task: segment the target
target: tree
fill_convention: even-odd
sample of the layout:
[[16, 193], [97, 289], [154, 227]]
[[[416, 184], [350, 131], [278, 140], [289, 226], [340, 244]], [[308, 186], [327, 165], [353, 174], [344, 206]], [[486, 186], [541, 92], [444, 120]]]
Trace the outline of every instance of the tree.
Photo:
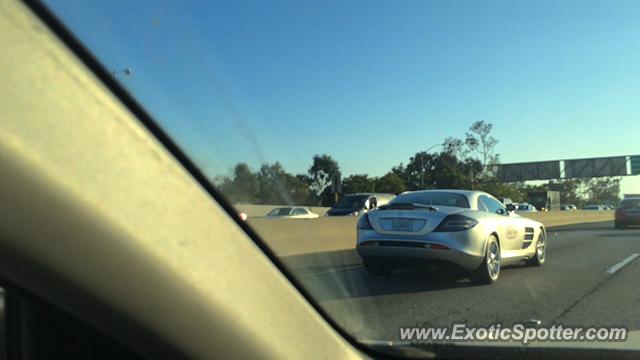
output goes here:
[[321, 194], [331, 183], [334, 176], [340, 172], [339, 164], [330, 156], [325, 154], [321, 155], [316, 154], [313, 158], [313, 162], [308, 171], [308, 173], [312, 181], [311, 186], [314, 191], [318, 194]]
[[[402, 163], [380, 178], [372, 178], [365, 174], [355, 174], [343, 179], [342, 193], [369, 192], [401, 193], [406, 190], [415, 190], [437, 188], [465, 189], [470, 188], [483, 189], [497, 196], [510, 197], [517, 201], [522, 201], [530, 187], [522, 184], [502, 184], [497, 180], [492, 172], [487, 170], [489, 165], [498, 163], [500, 155], [495, 153], [495, 147], [498, 142], [491, 134], [493, 125], [484, 121], [476, 121], [471, 125], [464, 141], [453, 137], [445, 138], [441, 153], [416, 152], [406, 165]], [[238, 163], [234, 168], [231, 176], [216, 178], [215, 182], [220, 190], [233, 202], [248, 202], [258, 204], [300, 204], [329, 206], [333, 204], [335, 197], [330, 186], [335, 177], [340, 174], [340, 168], [337, 161], [327, 154], [316, 154], [306, 174], [293, 175], [286, 172], [280, 163], [264, 164], [255, 174], [246, 163]], [[619, 192], [619, 181], [612, 180], [606, 183], [594, 182], [589, 191], [590, 196], [603, 202], [612, 202]], [[557, 186], [565, 196], [565, 201], [577, 202], [579, 190], [570, 183], [550, 183], [548, 187]]]
[[469, 147], [465, 146], [465, 142], [460, 139], [452, 137], [448, 137], [444, 140], [442, 148], [444, 152], [451, 154], [455, 156], [460, 159], [464, 159], [468, 158], [470, 151]]
[[469, 159], [463, 161], [459, 160], [456, 156], [450, 153], [442, 152], [434, 158], [434, 161], [431, 169], [430, 180], [435, 188], [460, 189], [467, 189], [471, 188], [471, 179], [472, 174], [476, 174], [482, 169], [478, 160]]
[[434, 163], [435, 155], [422, 151], [416, 153], [409, 161], [404, 169], [404, 173], [401, 177], [404, 181], [409, 191], [431, 188], [430, 174], [435, 170]]
[[482, 163], [483, 173], [487, 166], [499, 163], [499, 154], [495, 154], [495, 147], [499, 141], [490, 135], [494, 125], [481, 120], [473, 123], [466, 134], [466, 138], [465, 142], [470, 152], [475, 153], [479, 155], [479, 159]]
[[355, 174], [357, 175], [352, 175], [346, 178], [342, 181], [342, 191], [344, 194], [348, 194], [360, 192], [372, 192], [376, 191], [376, 186], [374, 178], [370, 178], [365, 174]]
[[400, 194], [406, 190], [406, 186], [402, 178], [393, 172], [390, 172], [385, 175], [375, 180], [375, 191], [383, 193]]
[[391, 172], [394, 173], [400, 177], [404, 179], [404, 176], [406, 169], [403, 163], [398, 164], [400, 165], [394, 166], [392, 167]]
[[263, 164], [260, 169], [257, 175], [259, 187], [257, 197], [260, 204], [288, 204], [292, 203], [286, 187], [287, 183], [287, 174], [279, 163], [277, 162], [271, 165], [269, 164]]
[[309, 206], [316, 206], [320, 204], [320, 200], [317, 194], [312, 191], [311, 188], [313, 180], [312, 181], [311, 177], [305, 174], [299, 174], [295, 176], [295, 177], [301, 185], [300, 186], [304, 185], [307, 194], [305, 199], [301, 202], [295, 204], [301, 204]]
[[217, 179], [218, 189], [233, 202], [255, 203], [258, 190], [258, 181], [256, 175], [254, 174], [246, 163], [238, 163], [234, 168], [231, 178], [227, 177], [224, 177]]
[[472, 174], [479, 174], [482, 168], [481, 163], [477, 160], [469, 158], [461, 161], [453, 152], [444, 151], [438, 154], [431, 154], [424, 152], [419, 152], [410, 158], [409, 162], [406, 167], [402, 165], [394, 167], [391, 172], [399, 176], [405, 184], [407, 190], [416, 190], [436, 188], [445, 188], [462, 189], [471, 187]]
[[596, 178], [586, 181], [586, 193], [588, 197], [588, 201], [593, 204], [598, 204], [615, 205], [619, 203], [620, 199], [620, 186], [621, 178]]

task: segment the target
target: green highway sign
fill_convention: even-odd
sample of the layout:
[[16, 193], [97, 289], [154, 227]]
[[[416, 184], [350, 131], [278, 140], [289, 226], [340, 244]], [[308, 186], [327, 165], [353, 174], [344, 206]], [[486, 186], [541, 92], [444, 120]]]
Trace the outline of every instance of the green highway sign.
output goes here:
[[634, 175], [640, 175], [640, 156], [632, 156], [630, 157], [631, 169], [631, 174]]

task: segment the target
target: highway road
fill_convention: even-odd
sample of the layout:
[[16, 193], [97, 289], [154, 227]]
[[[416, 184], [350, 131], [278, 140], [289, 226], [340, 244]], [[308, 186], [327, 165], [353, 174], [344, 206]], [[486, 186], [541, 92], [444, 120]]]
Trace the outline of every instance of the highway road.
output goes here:
[[[514, 266], [503, 268], [498, 282], [492, 285], [475, 285], [465, 279], [454, 283], [445, 281], [437, 272], [398, 270], [386, 277], [371, 276], [364, 271], [353, 249], [321, 255], [331, 265], [319, 266], [318, 258], [308, 262], [303, 258], [289, 259], [302, 283], [339, 324], [358, 339], [377, 340], [399, 340], [399, 328], [418, 326], [448, 326], [456, 322], [485, 326], [497, 323], [508, 325], [534, 319], [541, 320], [543, 325], [563, 324], [568, 325], [625, 325], [631, 330], [640, 330], [640, 257], [619, 268], [615, 266], [634, 254], [640, 254], [640, 229], [616, 230], [610, 222], [574, 225], [563, 228], [552, 228], [549, 232], [546, 264], [541, 267]], [[305, 268], [304, 263], [316, 265]]]

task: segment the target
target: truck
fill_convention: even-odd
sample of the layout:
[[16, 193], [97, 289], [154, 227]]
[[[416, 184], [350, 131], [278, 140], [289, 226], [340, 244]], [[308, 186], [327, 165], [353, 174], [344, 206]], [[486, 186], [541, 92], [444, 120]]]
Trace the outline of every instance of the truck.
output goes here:
[[534, 192], [529, 192], [527, 196], [527, 202], [532, 205], [535, 206], [538, 211], [553, 211], [560, 210], [560, 191], [536, 191]]

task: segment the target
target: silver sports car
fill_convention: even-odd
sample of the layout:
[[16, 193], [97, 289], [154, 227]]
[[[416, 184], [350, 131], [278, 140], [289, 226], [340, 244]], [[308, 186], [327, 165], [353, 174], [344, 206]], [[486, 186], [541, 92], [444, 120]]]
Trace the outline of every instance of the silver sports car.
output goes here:
[[529, 265], [539, 266], [545, 262], [546, 231], [542, 223], [517, 215], [488, 193], [477, 191], [449, 190], [428, 190], [402, 193], [388, 204], [361, 216], [357, 226], [357, 251], [367, 271], [375, 275], [387, 275], [396, 268], [420, 265], [441, 265], [448, 277], [457, 278], [461, 275], [468, 276], [476, 282], [490, 284], [498, 279], [501, 266], [525, 260]]

